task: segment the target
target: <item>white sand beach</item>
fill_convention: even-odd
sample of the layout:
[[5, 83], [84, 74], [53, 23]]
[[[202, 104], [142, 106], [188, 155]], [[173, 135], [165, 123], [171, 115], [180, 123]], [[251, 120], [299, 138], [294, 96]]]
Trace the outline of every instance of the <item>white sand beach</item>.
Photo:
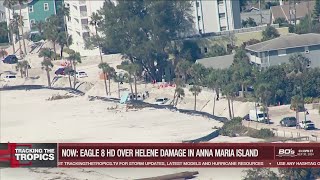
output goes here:
[[[45, 88], [47, 81], [45, 73], [40, 66], [41, 60], [32, 54], [28, 58], [32, 68], [29, 73], [31, 78], [27, 79], [18, 77], [16, 80], [8, 82], [0, 81], [0, 86], [13, 87], [19, 85], [34, 85], [32, 89], [25, 88], [5, 90], [0, 91], [1, 106], [0, 123], [0, 142], [14, 142], [43, 143], [70, 142], [89, 143], [100, 142], [138, 143], [179, 142], [200, 138], [213, 132], [217, 127], [221, 127], [222, 123], [215, 119], [198, 115], [186, 114], [178, 111], [148, 107], [140, 109], [130, 109], [126, 111], [125, 105], [114, 102], [95, 99], [90, 102], [90, 96], [106, 97], [103, 81], [99, 79], [99, 70], [97, 66], [100, 61], [98, 57], [85, 58], [82, 64], [79, 64], [78, 69], [86, 71], [89, 77], [80, 79], [76, 88], [86, 94], [82, 96], [73, 94], [63, 88], [69, 87], [68, 77], [61, 77], [52, 87], [61, 89], [49, 89]], [[177, 172], [190, 171], [199, 171], [199, 175], [194, 179], [205, 180], [229, 180], [241, 179], [243, 175], [241, 168], [229, 169], [224, 168], [212, 169], [178, 169], [174, 168], [168, 169], [87, 169], [50, 169], [36, 168], [34, 169], [1, 169], [1, 179], [10, 180], [22, 179], [26, 180], [51, 179], [68, 179], [77, 180], [94, 179], [113, 180], [132, 179], [164, 175]], [[174, 87], [160, 88], [156, 85], [142, 83], [138, 85], [138, 92], [149, 91], [150, 97], [146, 99], [146, 103], [154, 103], [156, 97], [166, 97], [172, 100]], [[198, 96], [197, 110], [208, 114], [212, 114], [213, 98], [213, 92], [205, 90]], [[209, 142], [260, 142], [260, 139], [241, 137], [234, 138], [219, 136]], [[235, 102], [235, 116], [244, 116], [253, 107], [253, 103], [245, 102]], [[215, 115], [221, 117], [228, 117], [227, 101], [222, 97], [216, 104]], [[194, 98], [186, 88], [186, 97], [178, 103], [178, 109], [192, 110]], [[117, 55], [104, 56], [104, 60], [114, 67], [121, 62], [121, 57]], [[1, 63], [0, 73], [15, 72], [15, 66]], [[75, 97], [67, 99], [48, 101], [47, 99], [57, 94], [63, 95], [69, 94]], [[118, 84], [111, 81], [111, 97], [118, 98]], [[55, 66], [50, 76], [54, 77], [53, 73], [58, 67], [61, 61], [54, 61]], [[129, 90], [129, 84], [125, 83], [120, 88]]]

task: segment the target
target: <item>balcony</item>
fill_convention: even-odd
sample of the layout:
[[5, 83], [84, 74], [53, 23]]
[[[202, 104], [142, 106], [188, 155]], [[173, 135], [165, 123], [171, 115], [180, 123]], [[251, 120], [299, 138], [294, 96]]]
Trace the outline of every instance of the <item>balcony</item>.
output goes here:
[[89, 16], [88, 15], [87, 11], [80, 11], [80, 16], [81, 18], [85, 17]]
[[82, 5], [86, 5], [86, 0], [79, 0], [79, 5], [81, 6]]
[[89, 26], [87, 25], [82, 25], [82, 30], [86, 32], [90, 31]]

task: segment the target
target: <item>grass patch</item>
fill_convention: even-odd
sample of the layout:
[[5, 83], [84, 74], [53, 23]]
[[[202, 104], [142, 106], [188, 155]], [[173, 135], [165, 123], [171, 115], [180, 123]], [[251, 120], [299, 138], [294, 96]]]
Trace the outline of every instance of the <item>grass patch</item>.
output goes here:
[[258, 130], [251, 128], [246, 127], [242, 125], [242, 118], [238, 117], [236, 117], [229, 121], [226, 121], [219, 131], [220, 135], [232, 137], [241, 136], [247, 136], [255, 138], [265, 139], [269, 139], [274, 137], [275, 136], [273, 132], [269, 129], [262, 129]]

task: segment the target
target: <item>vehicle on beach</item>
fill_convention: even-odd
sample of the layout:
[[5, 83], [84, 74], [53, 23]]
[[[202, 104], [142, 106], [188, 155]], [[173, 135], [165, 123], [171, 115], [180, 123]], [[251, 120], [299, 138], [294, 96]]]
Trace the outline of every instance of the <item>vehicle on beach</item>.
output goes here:
[[155, 104], [160, 105], [162, 105], [169, 101], [169, 99], [167, 98], [157, 98], [155, 102]]
[[281, 127], [282, 126], [289, 127], [293, 127], [297, 126], [297, 119], [294, 117], [287, 117], [283, 118], [280, 122]]
[[251, 121], [262, 122], [266, 122], [267, 120], [267, 113], [265, 113], [259, 110], [250, 110], [249, 113], [249, 118]]
[[3, 59], [3, 63], [10, 64], [16, 64], [18, 61], [18, 59], [16, 55], [9, 55]]
[[312, 121], [308, 120], [304, 121], [303, 121], [299, 123], [299, 127], [306, 130], [315, 129], [315, 125]]
[[5, 75], [3, 78], [4, 81], [7, 82], [12, 81], [10, 80], [15, 80], [16, 79], [16, 75], [14, 75], [8, 74], [10, 75]]
[[[77, 78], [81, 78], [88, 77], [87, 73], [83, 71], [78, 71], [77, 73], [76, 71], [76, 76]], [[73, 76], [73, 75], [72, 74], [72, 76]]]
[[56, 76], [61, 75], [65, 75], [65, 68], [60, 68], [55, 71], [55, 75], [58, 75]]
[[244, 116], [243, 119], [243, 120], [250, 121], [249, 114], [248, 114]]

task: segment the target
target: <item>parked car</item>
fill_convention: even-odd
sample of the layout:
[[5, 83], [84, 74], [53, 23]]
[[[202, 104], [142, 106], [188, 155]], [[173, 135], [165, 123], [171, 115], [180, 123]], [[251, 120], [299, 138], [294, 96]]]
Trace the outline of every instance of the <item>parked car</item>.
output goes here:
[[303, 121], [299, 123], [299, 126], [303, 129], [309, 130], [310, 129], [315, 129], [315, 125], [312, 121], [308, 120], [304, 121]]
[[16, 75], [14, 75], [8, 74], [10, 75], [5, 75], [3, 78], [4, 81], [8, 82], [12, 80], [16, 79]]
[[244, 115], [243, 120], [250, 121], [250, 119], [249, 114], [245, 115], [245, 117]]
[[76, 76], [77, 78], [81, 78], [88, 77], [87, 73], [83, 71], [78, 71], [77, 73], [76, 71]]
[[284, 118], [280, 121], [280, 125], [283, 126], [289, 127], [293, 127], [297, 126], [297, 119], [294, 117], [286, 117]]
[[155, 102], [155, 104], [160, 105], [162, 105], [166, 103], [166, 101], [167, 103], [169, 99], [167, 98], [157, 98]]
[[55, 75], [58, 75], [56, 76], [61, 75], [65, 75], [65, 68], [60, 68], [55, 71]]
[[8, 55], [8, 56], [4, 58], [3, 63], [10, 64], [16, 64], [18, 61], [18, 57], [17, 59], [16, 55]]

